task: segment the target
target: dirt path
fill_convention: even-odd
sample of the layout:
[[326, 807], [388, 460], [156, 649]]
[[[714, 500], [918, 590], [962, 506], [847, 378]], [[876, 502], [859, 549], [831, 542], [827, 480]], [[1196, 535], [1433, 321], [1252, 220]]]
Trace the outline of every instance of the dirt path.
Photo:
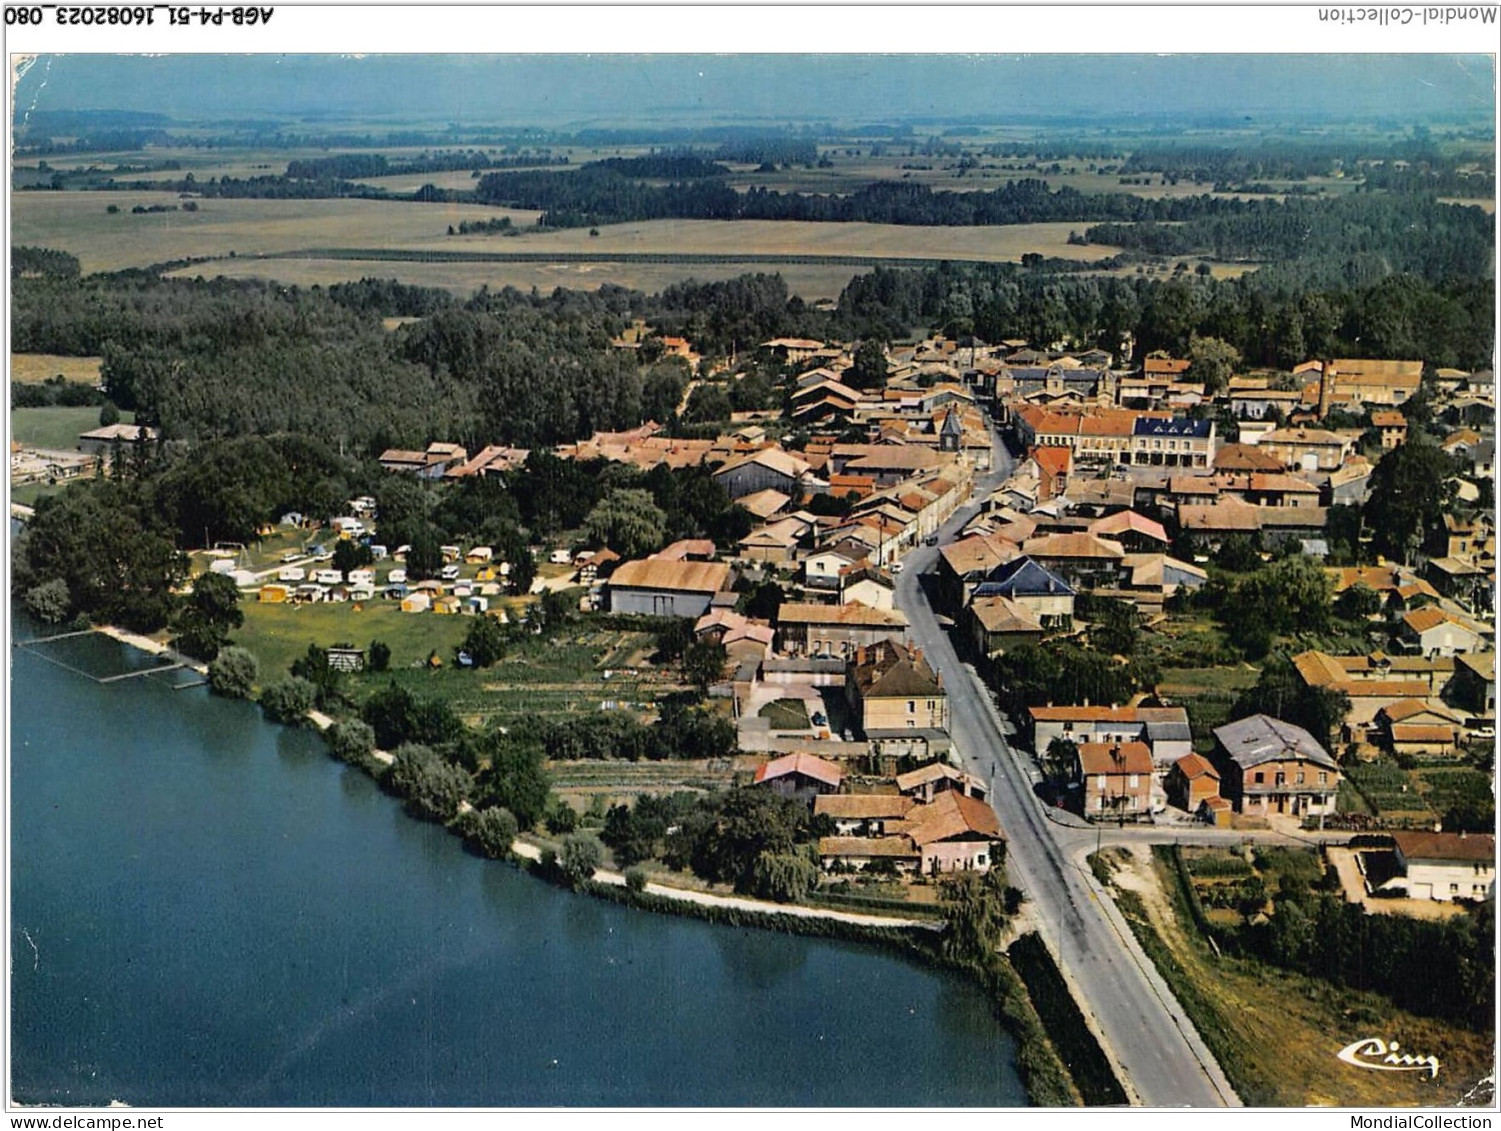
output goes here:
[[[919, 920], [873, 915], [757, 900], [742, 897], [717, 895], [648, 882], [644, 889], [647, 893], [682, 902], [735, 909], [763, 915], [781, 915], [810, 919], [825, 919], [865, 926], [909, 929], [940, 930], [943, 924], [939, 921]], [[537, 846], [518, 840], [511, 847], [517, 855], [534, 862], [540, 861], [543, 851]], [[623, 888], [626, 882], [623, 874], [599, 869], [593, 876], [594, 881]]]

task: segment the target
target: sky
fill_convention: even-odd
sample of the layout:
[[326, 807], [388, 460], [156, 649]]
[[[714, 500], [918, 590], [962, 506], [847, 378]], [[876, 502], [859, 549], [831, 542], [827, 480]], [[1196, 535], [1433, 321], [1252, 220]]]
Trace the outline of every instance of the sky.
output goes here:
[[557, 128], [669, 119], [676, 123], [725, 119], [872, 122], [929, 118], [1037, 119], [1051, 117], [1219, 117], [1291, 120], [1390, 118], [1403, 122], [1491, 116], [1495, 79], [1494, 57], [1471, 55], [680, 55], [137, 55], [41, 55], [16, 86], [17, 119], [34, 110], [108, 109], [159, 112], [184, 121], [270, 117], [375, 118]]

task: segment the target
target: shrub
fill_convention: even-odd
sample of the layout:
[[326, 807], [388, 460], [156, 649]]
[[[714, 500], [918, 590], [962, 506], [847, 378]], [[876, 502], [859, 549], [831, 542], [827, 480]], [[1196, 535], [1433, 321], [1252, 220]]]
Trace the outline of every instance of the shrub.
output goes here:
[[262, 690], [260, 702], [264, 713], [271, 721], [299, 724], [305, 720], [307, 712], [312, 709], [316, 699], [317, 689], [311, 682], [300, 677], [292, 676], [267, 686]]
[[761, 852], [752, 866], [750, 886], [753, 894], [780, 902], [795, 902], [803, 900], [818, 881], [818, 866], [806, 853], [793, 851], [785, 853]]
[[66, 582], [59, 577], [31, 588], [25, 593], [24, 602], [28, 613], [36, 619], [48, 625], [61, 623], [67, 617], [72, 605], [71, 596]]
[[407, 809], [415, 815], [439, 821], [450, 821], [457, 814], [460, 803], [473, 788], [473, 780], [465, 770], [443, 759], [428, 746], [408, 743], [398, 749], [388, 779], [391, 789], [407, 800]]
[[574, 832], [578, 828], [579, 820], [577, 812], [566, 802], [559, 799], [555, 801], [545, 819], [546, 826], [549, 832], [555, 835], [566, 835]]
[[228, 646], [221, 649], [207, 669], [211, 693], [230, 698], [249, 698], [258, 676], [258, 660], [254, 654], [240, 647]]
[[624, 877], [627, 890], [633, 893], [639, 893], [644, 891], [647, 881], [647, 876], [644, 870], [638, 867], [632, 867], [625, 870]]
[[567, 836], [563, 841], [558, 865], [565, 880], [573, 887], [577, 887], [592, 877], [603, 860], [603, 845], [592, 835], [578, 833]]
[[516, 818], [506, 809], [498, 807], [490, 807], [482, 810], [472, 810], [466, 815], [464, 836], [487, 856], [493, 859], [509, 859], [518, 830]]
[[341, 761], [353, 764], [359, 764], [369, 757], [375, 748], [375, 734], [372, 727], [358, 719], [340, 719], [330, 726], [324, 736], [332, 754]]

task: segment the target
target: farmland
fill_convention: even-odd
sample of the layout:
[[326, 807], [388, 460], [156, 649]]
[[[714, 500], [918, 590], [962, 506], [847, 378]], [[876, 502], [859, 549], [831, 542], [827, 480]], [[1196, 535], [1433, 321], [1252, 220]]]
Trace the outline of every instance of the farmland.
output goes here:
[[[1070, 245], [1066, 238], [1083, 224], [1051, 223], [975, 228], [767, 221], [653, 221], [606, 226], [594, 237], [582, 229], [530, 232], [538, 213], [470, 205], [363, 200], [208, 199], [195, 211], [132, 215], [132, 207], [177, 204], [170, 192], [17, 193], [13, 199], [13, 242], [59, 249], [77, 256], [85, 273], [125, 269], [178, 260], [198, 260], [177, 273], [184, 276], [262, 277], [297, 285], [323, 284], [376, 275], [467, 294], [481, 286], [595, 287], [610, 281], [651, 291], [684, 278], [722, 279], [753, 270], [782, 271], [793, 290], [808, 298], [835, 297], [849, 278], [869, 267], [859, 260], [1015, 261], [1027, 253], [1090, 261], [1116, 253], [1110, 247]], [[350, 253], [363, 251], [526, 256], [526, 261], [430, 263], [358, 258]], [[524, 232], [519, 237], [447, 236], [447, 229], [462, 222], [508, 215]], [[682, 255], [725, 260], [716, 263], [610, 262], [617, 256], [669, 257]], [[336, 249], [338, 258], [305, 255], [311, 249]], [[291, 254], [298, 257], [270, 263], [256, 257]], [[733, 262], [733, 256], [756, 256], [756, 263]], [[818, 258], [851, 259], [841, 263], [816, 262]]]
[[44, 354], [13, 354], [11, 356], [11, 381], [20, 384], [38, 384], [59, 376], [68, 381], [96, 384], [100, 381], [100, 367], [103, 361], [97, 357], [68, 357]]

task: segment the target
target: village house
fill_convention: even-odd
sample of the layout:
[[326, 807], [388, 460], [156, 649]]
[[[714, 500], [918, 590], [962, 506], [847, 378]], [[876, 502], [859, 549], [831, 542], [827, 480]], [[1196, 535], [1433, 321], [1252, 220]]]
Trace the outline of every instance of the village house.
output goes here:
[[1390, 450], [1404, 443], [1407, 437], [1407, 419], [1399, 412], [1385, 410], [1371, 413], [1372, 427], [1378, 430], [1383, 450]]
[[[1154, 466], [1208, 468], [1212, 465], [1215, 445], [1215, 425], [1213, 421], [1188, 418], [1164, 419], [1142, 415], [1132, 423], [1129, 450], [1129, 462], [1135, 466]], [[1122, 464], [1128, 460], [1116, 459]]]
[[442, 442], [432, 442], [422, 452], [388, 448], [378, 459], [380, 464], [385, 470], [413, 474], [422, 479], [441, 479], [452, 470], [466, 463], [468, 459], [467, 451], [460, 445]]
[[1237, 812], [1265, 816], [1273, 813], [1300, 816], [1333, 814], [1340, 777], [1338, 766], [1322, 744], [1301, 727], [1259, 713], [1215, 729], [1215, 763], [1222, 776], [1223, 794], [1234, 803]]
[[959, 871], [985, 872], [1004, 860], [1004, 840], [998, 818], [989, 804], [953, 789], [938, 793], [929, 804], [915, 808], [910, 812], [906, 832], [918, 848], [922, 874], [933, 876]]
[[1455, 661], [1454, 681], [1450, 688], [1455, 702], [1481, 719], [1494, 721], [1496, 712], [1496, 653], [1460, 653], [1454, 657]]
[[969, 797], [983, 801], [987, 795], [985, 783], [980, 779], [947, 762], [938, 761], [897, 776], [895, 780], [899, 792], [924, 803], [932, 802], [938, 794], [951, 790], [955, 790]]
[[888, 641], [883, 641], [869, 648], [859, 648], [847, 661], [846, 689], [852, 713], [867, 738], [875, 734], [917, 729], [948, 732], [948, 703], [942, 680], [920, 650]]
[[1079, 786], [1078, 792], [1083, 814], [1092, 819], [1139, 819], [1150, 816], [1153, 761], [1149, 748], [1142, 742], [1087, 742], [1075, 744], [1074, 761], [1070, 771], [1070, 779]]
[[1165, 778], [1164, 785], [1166, 796], [1170, 804], [1191, 814], [1197, 814], [1206, 800], [1220, 797], [1220, 774], [1209, 760], [1196, 753], [1192, 753], [1176, 760], [1170, 767]]
[[855, 602], [831, 605], [787, 602], [781, 605], [777, 617], [781, 650], [789, 654], [830, 657], [848, 657], [858, 649], [886, 641], [898, 642], [905, 638], [908, 622], [906, 615], [898, 610], [878, 609]]
[[1043, 502], [1064, 495], [1068, 489], [1073, 454], [1070, 448], [1062, 446], [1033, 446], [1028, 452], [1026, 457], [1015, 466], [1012, 473], [1014, 477], [1029, 478], [1037, 481], [1036, 501]]
[[[1405, 699], [1422, 698], [1436, 694], [1443, 680], [1432, 680], [1431, 676], [1448, 673], [1410, 671], [1389, 662], [1385, 667], [1377, 667], [1368, 657], [1352, 656], [1341, 657], [1310, 650], [1293, 657], [1294, 668], [1307, 686], [1346, 694], [1350, 706], [1341, 723], [1338, 738], [1341, 743], [1366, 740], [1380, 710], [1390, 704]], [[1401, 662], [1416, 658], [1396, 657]]]
[[1032, 611], [1005, 597], [976, 597], [964, 610], [963, 622], [977, 650], [987, 657], [993, 659], [1023, 644], [1039, 643], [1045, 634], [1042, 623]]
[[750, 661], [761, 662], [770, 654], [774, 640], [774, 630], [769, 624], [739, 614], [728, 608], [713, 608], [694, 624], [695, 639], [708, 639], [722, 645], [731, 664], [736, 665]]
[[[850, 835], [821, 838], [818, 849], [821, 866], [826, 870], [839, 866], [862, 870], [880, 861], [899, 872], [915, 872], [935, 876], [950, 872], [971, 870], [983, 873], [1004, 860], [1004, 839], [995, 813], [987, 804], [954, 790], [938, 793], [930, 804], [912, 805], [905, 819], [867, 818], [863, 826], [885, 830], [884, 835]], [[822, 801], [837, 827], [841, 819], [833, 814], [871, 809], [884, 812], [888, 801], [912, 799], [856, 799], [857, 795], [849, 795], [849, 806], [830, 798]], [[860, 817], [843, 818], [851, 830], [863, 827]]]
[[892, 575], [866, 558], [841, 569], [840, 574], [839, 603], [848, 604], [857, 602], [878, 609], [892, 610], [895, 606], [895, 584]]
[[647, 559], [623, 563], [617, 567], [607, 583], [609, 610], [613, 612], [660, 616], [699, 617], [707, 611], [715, 594], [727, 587], [730, 571], [728, 565], [722, 563]]
[[1004, 598], [1026, 612], [1044, 631], [1068, 631], [1072, 628], [1076, 591], [1065, 580], [1029, 556], [1021, 556], [995, 567], [972, 590], [973, 599]]
[[840, 588], [841, 571], [864, 558], [864, 554], [849, 550], [828, 548], [817, 550], [807, 555], [802, 562], [802, 584], [807, 588], [835, 592]]
[[797, 752], [771, 760], [759, 766], [754, 775], [754, 784], [765, 786], [780, 796], [813, 804], [818, 795], [836, 793], [843, 779], [843, 771], [834, 763], [805, 752]]
[[954, 615], [969, 603], [973, 591], [995, 567], [1020, 556], [1021, 550], [1018, 544], [994, 535], [976, 534], [947, 544], [939, 548], [937, 562], [937, 590], [941, 606]]
[[1396, 856], [1397, 876], [1384, 883], [1381, 890], [1403, 890], [1408, 898], [1445, 902], [1459, 900], [1483, 902], [1493, 894], [1495, 882], [1495, 840], [1494, 835], [1421, 831], [1402, 831], [1391, 834]]
[[1316, 379], [1304, 387], [1304, 404], [1317, 405], [1320, 419], [1326, 415], [1331, 407], [1345, 405], [1357, 407], [1365, 405], [1396, 406], [1403, 404], [1416, 393], [1421, 383], [1423, 364], [1421, 360], [1334, 359], [1330, 361], [1305, 363], [1293, 369], [1294, 375], [1307, 375]]
[[883, 837], [888, 835], [888, 827], [905, 821], [920, 799], [899, 794], [879, 793], [838, 793], [820, 795], [815, 798], [813, 811], [815, 816], [828, 816], [834, 823], [837, 837]]
[[794, 515], [760, 527], [737, 541], [738, 556], [744, 560], [761, 562], [773, 565], [788, 565], [794, 561], [799, 547], [812, 528], [810, 523]]
[[1282, 472], [1286, 467], [1279, 457], [1255, 445], [1238, 442], [1221, 445], [1215, 453], [1213, 466], [1216, 471], [1247, 473], [1260, 472]]
[[712, 473], [714, 481], [724, 488], [733, 500], [768, 490], [773, 490], [790, 497], [798, 497], [805, 487], [812, 485], [813, 478], [809, 465], [801, 459], [777, 447], [768, 447], [729, 460]]
[[1154, 765], [1163, 768], [1192, 751], [1191, 733], [1186, 709], [1181, 707], [1092, 706], [1087, 704], [1079, 705], [1029, 707], [1027, 722], [1032, 749], [1039, 754], [1044, 753], [1056, 738], [1076, 743], [1118, 744], [1140, 741], [1151, 749]]
[[1375, 728], [1380, 743], [1398, 758], [1431, 756], [1452, 757], [1462, 753], [1461, 742], [1464, 732], [1463, 722], [1453, 710], [1441, 702], [1410, 698], [1396, 701], [1381, 708], [1375, 717]]
[[1349, 438], [1325, 430], [1300, 427], [1278, 429], [1264, 436], [1257, 446], [1281, 459], [1285, 468], [1309, 471], [1333, 471], [1342, 466], [1353, 445]]
[[86, 455], [110, 457], [116, 445], [128, 446], [156, 441], [160, 434], [157, 429], [142, 425], [118, 423], [90, 430], [79, 435], [76, 444], [77, 448]]
[[1044, 535], [1028, 539], [1022, 546], [1023, 553], [1038, 565], [1066, 581], [1077, 590], [1116, 586], [1120, 582], [1125, 551], [1121, 543], [1086, 532]]
[[1453, 656], [1465, 652], [1480, 652], [1485, 646], [1485, 639], [1477, 625], [1435, 606], [1427, 606], [1404, 613], [1399, 632], [1400, 641], [1412, 652], [1422, 656]]
[[1162, 552], [1170, 546], [1171, 540], [1162, 525], [1131, 510], [1122, 510], [1090, 521], [1085, 532], [1119, 543], [1127, 553], [1147, 553]]

